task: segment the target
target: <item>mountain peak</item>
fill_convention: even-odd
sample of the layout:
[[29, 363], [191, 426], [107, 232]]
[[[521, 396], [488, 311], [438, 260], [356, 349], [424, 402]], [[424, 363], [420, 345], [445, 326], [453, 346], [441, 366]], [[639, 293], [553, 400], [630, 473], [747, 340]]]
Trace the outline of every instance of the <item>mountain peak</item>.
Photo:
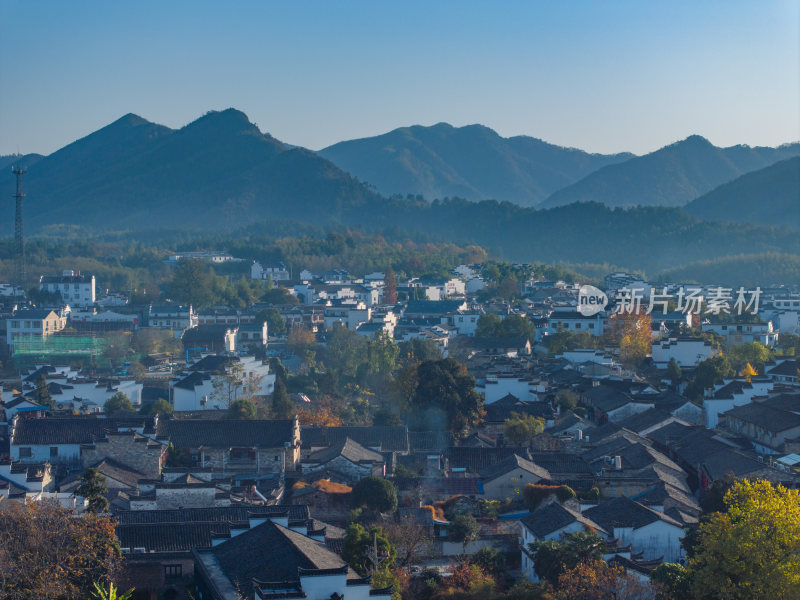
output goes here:
[[188, 124], [185, 128], [209, 128], [221, 131], [231, 131], [242, 132], [249, 131], [261, 133], [255, 125], [251, 122], [245, 113], [237, 109], [231, 108], [218, 111], [210, 111], [204, 114], [203, 116]]
[[134, 127], [143, 125], [150, 124], [150, 122], [142, 117], [133, 113], [127, 113], [118, 119], [107, 126], [108, 127], [118, 127], [122, 126], [127, 127]]

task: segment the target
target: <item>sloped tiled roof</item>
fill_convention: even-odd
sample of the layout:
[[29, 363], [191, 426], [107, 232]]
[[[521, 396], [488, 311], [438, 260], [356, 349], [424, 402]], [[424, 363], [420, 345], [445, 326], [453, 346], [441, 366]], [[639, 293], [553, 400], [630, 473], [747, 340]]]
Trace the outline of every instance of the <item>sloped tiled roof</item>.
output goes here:
[[618, 423], [619, 426], [628, 429], [637, 433], [646, 430], [674, 417], [666, 410], [659, 408], [652, 408], [647, 410], [630, 416]]
[[383, 456], [378, 452], [366, 448], [351, 439], [348, 437], [342, 441], [335, 445], [315, 452], [308, 457], [305, 462], [316, 463], [327, 463], [340, 455], [355, 464], [364, 463], [380, 463], [384, 462]]
[[584, 516], [596, 522], [610, 532], [616, 527], [638, 529], [660, 520], [668, 524], [678, 527], [683, 525], [674, 519], [647, 507], [623, 495], [606, 501], [583, 512]]
[[289, 521], [306, 521], [310, 516], [308, 505], [299, 505], [271, 506], [238, 504], [224, 507], [190, 508], [163, 510], [127, 511], [118, 511], [115, 515], [119, 523], [124, 524], [184, 523], [191, 522], [245, 522], [250, 518], [258, 518], [281, 517], [288, 513]]
[[126, 524], [117, 524], [116, 531], [122, 548], [145, 548], [145, 552], [189, 552], [194, 548], [211, 546], [213, 537], [230, 535], [230, 524], [226, 522], [186, 522], [182, 523]]
[[169, 440], [176, 448], [198, 448], [202, 447], [213, 448], [240, 447], [277, 448], [293, 442], [294, 420], [212, 420], [190, 419], [159, 419], [157, 435], [158, 439]]
[[792, 412], [775, 408], [756, 402], [735, 407], [722, 414], [722, 415], [751, 424], [760, 429], [763, 429], [772, 433], [778, 433], [795, 428], [800, 427], [800, 416]]
[[301, 430], [301, 443], [304, 448], [332, 446], [342, 442], [348, 437], [366, 448], [374, 448], [379, 447], [381, 451], [397, 451], [404, 452], [408, 451], [408, 432], [404, 426], [345, 426], [337, 427], [315, 426], [303, 426]]
[[538, 509], [521, 519], [521, 523], [531, 531], [537, 538], [541, 539], [548, 535], [561, 529], [578, 520], [586, 529], [607, 533], [600, 525], [578, 512], [563, 506], [557, 502], [552, 502]]
[[25, 419], [18, 421], [14, 433], [12, 444], [20, 445], [89, 444], [105, 438], [107, 433], [123, 428], [143, 428], [151, 419], [147, 417], [109, 418], [87, 417], [44, 418], [40, 419]]
[[[323, 543], [268, 521], [228, 540], [202, 553], [212, 557], [228, 581], [237, 585], [239, 593], [246, 598], [253, 598], [253, 580], [264, 582], [298, 582], [300, 570], [331, 570], [349, 572], [347, 566], [342, 558], [327, 548]], [[207, 557], [196, 554], [204, 564], [208, 566]]]
[[451, 433], [447, 431], [437, 430], [439, 431], [408, 431], [409, 449], [412, 452], [430, 452], [432, 451], [439, 452], [453, 444], [453, 437]]
[[550, 479], [550, 474], [547, 470], [524, 458], [515, 453], [499, 462], [484, 469], [479, 474], [484, 481], [488, 481], [504, 475], [518, 468], [520, 468], [542, 479]]
[[555, 477], [561, 474], [579, 475], [588, 474], [593, 474], [592, 470], [583, 458], [577, 455], [561, 452], [548, 452], [530, 452], [530, 459], [535, 463], [548, 471]]
[[502, 447], [450, 447], [445, 450], [444, 455], [447, 459], [451, 469], [458, 468], [463, 468], [470, 472], [477, 474], [488, 467], [498, 463], [503, 460], [515, 454], [518, 454], [524, 457], [528, 457], [529, 453], [525, 448], [509, 446]]

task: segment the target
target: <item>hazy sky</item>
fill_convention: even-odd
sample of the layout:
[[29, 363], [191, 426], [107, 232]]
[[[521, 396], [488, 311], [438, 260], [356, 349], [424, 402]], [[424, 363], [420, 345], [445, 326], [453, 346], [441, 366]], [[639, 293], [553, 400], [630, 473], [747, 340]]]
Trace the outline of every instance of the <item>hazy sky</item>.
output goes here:
[[363, 1], [130, 1], [0, 0], [0, 154], [38, 152], [46, 154], [131, 112], [171, 127], [181, 127], [211, 109], [240, 108], [263, 130], [284, 141], [317, 149], [341, 140], [376, 135], [400, 126], [446, 121], [454, 125], [482, 123], [507, 136], [523, 134], [596, 152], [629, 151], [644, 153], [697, 132], [718, 145], [774, 145], [800, 139], [800, 18], [797, 0], [540, 1], [500, 2], [377, 0]]

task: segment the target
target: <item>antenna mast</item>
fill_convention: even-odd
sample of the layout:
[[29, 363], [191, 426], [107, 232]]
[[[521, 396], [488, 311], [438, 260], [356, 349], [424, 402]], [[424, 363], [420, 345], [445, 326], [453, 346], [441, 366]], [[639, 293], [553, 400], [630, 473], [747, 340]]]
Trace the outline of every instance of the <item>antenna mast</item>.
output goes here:
[[26, 283], [26, 266], [24, 236], [23, 207], [23, 199], [25, 195], [22, 191], [22, 175], [27, 171], [18, 165], [12, 168], [12, 170], [16, 177], [16, 192], [13, 196], [15, 199], [15, 241], [14, 247], [15, 271], [16, 284], [24, 291]]

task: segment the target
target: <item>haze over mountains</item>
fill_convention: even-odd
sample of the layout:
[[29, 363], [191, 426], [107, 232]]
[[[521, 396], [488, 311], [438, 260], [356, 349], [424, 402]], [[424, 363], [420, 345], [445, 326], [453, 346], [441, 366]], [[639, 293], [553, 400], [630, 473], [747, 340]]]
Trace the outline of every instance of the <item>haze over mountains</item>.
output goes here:
[[319, 151], [320, 154], [372, 186], [383, 195], [421, 195], [430, 200], [448, 197], [459, 197], [471, 200], [495, 199], [525, 206], [535, 206], [556, 191], [607, 165], [626, 161], [635, 155], [628, 153], [610, 155], [592, 154], [577, 149], [560, 147], [532, 137], [522, 136], [503, 138], [494, 131], [479, 124], [456, 128], [444, 122], [430, 127], [416, 126], [400, 128], [379, 136], [342, 142]]
[[577, 202], [601, 202], [611, 207], [644, 205], [665, 206], [682, 206], [718, 186], [748, 172], [768, 166], [778, 161], [800, 154], [800, 143], [787, 144], [776, 148], [740, 146], [720, 149], [701, 136], [693, 135], [682, 141], [667, 146], [645, 156], [637, 157], [623, 163], [602, 168], [575, 183], [556, 192], [541, 204], [542, 209]]
[[[405, 157], [418, 156], [428, 171], [427, 178], [416, 178], [413, 170], [403, 169], [397, 180], [430, 182], [437, 186], [453, 185], [478, 190], [518, 190], [531, 203], [565, 181], [573, 181], [551, 195], [546, 203], [571, 195], [588, 200], [587, 189], [605, 190], [615, 203], [628, 196], [670, 199], [681, 193], [682, 204], [723, 183], [729, 183], [688, 207], [693, 216], [678, 207], [650, 206], [621, 210], [595, 202], [562, 206], [544, 210], [494, 201], [473, 202], [458, 198], [437, 202], [397, 195], [382, 195], [323, 156], [333, 154], [330, 148], [320, 154], [286, 144], [261, 131], [239, 110], [212, 111], [177, 131], [130, 114], [48, 156], [0, 157], [0, 187], [12, 195], [15, 181], [8, 166], [17, 160], [29, 166], [24, 180], [26, 233], [35, 233], [50, 225], [77, 225], [90, 232], [173, 230], [230, 231], [238, 227], [279, 220], [325, 227], [350, 227], [482, 246], [497, 256], [520, 261], [557, 261], [603, 263], [655, 271], [741, 254], [785, 253], [792, 256], [790, 263], [800, 265], [800, 240], [794, 231], [757, 225], [769, 211], [743, 207], [753, 203], [760, 190], [774, 190], [774, 206], [798, 206], [791, 178], [798, 161], [783, 162], [733, 182], [743, 171], [762, 168], [800, 150], [798, 143], [777, 149], [737, 147], [721, 149], [696, 136], [643, 157], [593, 155], [522, 137], [505, 139], [483, 126], [414, 128], [387, 133]], [[14, 204], [10, 199], [1, 205], [5, 234], [12, 233]], [[376, 165], [387, 153], [385, 140], [374, 146]], [[765, 224], [797, 225], [770, 215]], [[414, 162], [389, 160], [387, 164], [410, 164]], [[355, 147], [346, 142], [335, 152]], [[718, 221], [746, 221], [737, 225]]]

